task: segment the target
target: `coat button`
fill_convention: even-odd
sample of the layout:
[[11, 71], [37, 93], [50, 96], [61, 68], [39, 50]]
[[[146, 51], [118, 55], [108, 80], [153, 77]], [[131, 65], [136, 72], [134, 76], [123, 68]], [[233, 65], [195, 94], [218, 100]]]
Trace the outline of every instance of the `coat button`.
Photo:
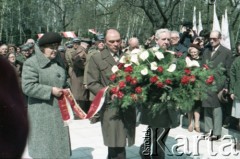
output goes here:
[[57, 74], [57, 77], [60, 78], [62, 76], [59, 74]]

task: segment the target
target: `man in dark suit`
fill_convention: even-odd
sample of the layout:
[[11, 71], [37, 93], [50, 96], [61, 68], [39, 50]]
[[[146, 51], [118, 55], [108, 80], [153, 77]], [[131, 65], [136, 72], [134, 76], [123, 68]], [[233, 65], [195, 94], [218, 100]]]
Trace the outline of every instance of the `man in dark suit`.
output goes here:
[[220, 64], [225, 68], [225, 72], [217, 73], [218, 76], [217, 79], [223, 79], [223, 81], [217, 82], [217, 91], [213, 92], [208, 92], [208, 96], [206, 100], [203, 100], [202, 105], [204, 109], [205, 133], [209, 133], [206, 135], [208, 136], [210, 140], [217, 140], [221, 137], [222, 119], [222, 111], [221, 104], [218, 98], [217, 94], [222, 90], [229, 91], [227, 90], [229, 83], [229, 71], [231, 64], [232, 59], [231, 58], [232, 55], [230, 50], [220, 44], [221, 37], [221, 33], [218, 31], [212, 31], [210, 34], [210, 43], [212, 48], [210, 49], [206, 49], [203, 54], [203, 64], [206, 64], [207, 62], [208, 61], [212, 63], [212, 67], [215, 68]]
[[[135, 120], [136, 118], [135, 113], [135, 109], [130, 108], [123, 113], [119, 107], [110, 107], [109, 103], [115, 98], [108, 94], [106, 98], [105, 102], [100, 112], [101, 124], [104, 143], [108, 148], [108, 159], [125, 159], [126, 157], [125, 147], [127, 143], [126, 142], [126, 137], [128, 140], [128, 146], [134, 145], [135, 133]], [[112, 73], [111, 68], [118, 63], [117, 61], [120, 57], [122, 53], [120, 45], [121, 45], [121, 38], [120, 34], [117, 30], [113, 29], [108, 29], [105, 34], [105, 42], [106, 48], [99, 53], [92, 55], [89, 61], [89, 66], [87, 72], [87, 86], [90, 91], [95, 95], [99, 92], [98, 91], [107, 86], [110, 82], [109, 77]]]
[[186, 57], [188, 53], [188, 48], [184, 46], [184, 45], [179, 42], [180, 41], [180, 37], [179, 32], [175, 31], [171, 31], [171, 42], [170, 40], [171, 44], [171, 47], [172, 51], [178, 52], [182, 52]]
[[[177, 127], [179, 124], [178, 111], [177, 111], [171, 108], [161, 109], [157, 110], [159, 111], [152, 112], [152, 107], [150, 106], [145, 106], [141, 107], [142, 115], [140, 120], [142, 124], [147, 125], [148, 125], [148, 129], [146, 133], [145, 139], [149, 137], [150, 135], [150, 141], [146, 141], [146, 139], [144, 142], [141, 146], [139, 151], [142, 159], [163, 159], [165, 158], [165, 154], [166, 140], [170, 130], [170, 128]], [[165, 51], [167, 51], [170, 46], [170, 44], [171, 32], [167, 29], [160, 29], [156, 31], [155, 38], [156, 43], [159, 47], [161, 49]], [[169, 104], [170, 102], [169, 103], [165, 102], [161, 104]]]

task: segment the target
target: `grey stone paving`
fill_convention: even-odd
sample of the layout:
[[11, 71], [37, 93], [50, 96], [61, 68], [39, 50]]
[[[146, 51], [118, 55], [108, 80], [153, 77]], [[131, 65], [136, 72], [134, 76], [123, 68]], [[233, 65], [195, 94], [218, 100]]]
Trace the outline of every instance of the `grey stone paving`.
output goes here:
[[[201, 140], [197, 143], [197, 136], [201, 135], [201, 133], [193, 132], [188, 132], [186, 128], [179, 127], [170, 130], [169, 136], [167, 140], [167, 147], [170, 149], [177, 144], [180, 146], [177, 153], [184, 152], [184, 154], [180, 156], [174, 155], [171, 156], [169, 151], [166, 151], [166, 158], [169, 159], [240, 159], [240, 152], [233, 149], [230, 151], [233, 146], [227, 146], [224, 153], [231, 152], [231, 154], [227, 156], [223, 156], [222, 148], [224, 145], [229, 145], [230, 141], [231, 140], [227, 140], [211, 142], [207, 140]], [[101, 132], [101, 128], [100, 123], [94, 124], [89, 124], [89, 120], [74, 120], [70, 125], [70, 131], [72, 150], [72, 154], [71, 159], [106, 159], [107, 153], [107, 147], [104, 147]], [[146, 127], [145, 125], [139, 125], [137, 128], [135, 145], [127, 148], [127, 159], [141, 159], [138, 153], [140, 144], [142, 144], [145, 133]], [[27, 148], [22, 158], [30, 158], [28, 154]], [[219, 153], [215, 156], [212, 156], [214, 152]], [[192, 151], [192, 155], [186, 155], [191, 153]], [[197, 149], [197, 144], [199, 146]]]

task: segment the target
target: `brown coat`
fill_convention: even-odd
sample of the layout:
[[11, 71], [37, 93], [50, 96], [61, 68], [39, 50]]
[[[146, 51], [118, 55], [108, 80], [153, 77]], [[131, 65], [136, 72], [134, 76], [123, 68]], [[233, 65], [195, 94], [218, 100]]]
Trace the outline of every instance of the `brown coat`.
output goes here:
[[80, 100], [84, 101], [88, 100], [88, 96], [85, 88], [83, 83], [84, 69], [86, 61], [87, 50], [81, 46], [79, 46], [75, 52], [72, 52], [72, 69], [70, 69], [69, 74], [70, 72], [71, 88], [72, 92], [76, 100]]
[[[101, 116], [101, 122], [104, 144], [109, 147], [126, 147], [126, 137], [128, 140], [128, 146], [134, 145], [135, 135], [135, 121], [136, 117], [134, 108], [123, 111], [117, 107], [112, 108], [106, 103], [109, 103], [108, 98], [107, 98], [101, 111], [100, 110]], [[104, 49], [101, 53], [95, 54], [90, 58], [89, 63], [89, 67], [87, 71], [87, 82], [88, 88], [92, 93], [96, 95], [99, 90], [105, 87], [109, 84], [109, 76], [112, 72], [111, 67], [117, 64], [110, 53], [108, 49]]]

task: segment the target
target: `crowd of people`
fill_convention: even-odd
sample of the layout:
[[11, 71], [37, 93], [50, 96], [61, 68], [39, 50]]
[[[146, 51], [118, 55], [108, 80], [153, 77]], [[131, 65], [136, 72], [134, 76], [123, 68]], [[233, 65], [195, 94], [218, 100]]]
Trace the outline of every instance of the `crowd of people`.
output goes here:
[[[236, 118], [237, 122], [234, 127], [240, 132], [240, 103], [239, 99], [240, 95], [240, 73], [238, 68], [240, 67], [240, 43], [236, 43], [236, 53], [234, 54], [228, 49], [221, 44], [221, 32], [215, 31], [202, 30], [199, 35], [194, 32], [190, 23], [182, 24], [180, 32], [175, 30], [163, 29], [158, 29], [154, 35], [150, 36], [142, 46], [138, 37], [132, 37], [126, 43], [122, 38], [120, 32], [116, 29], [107, 29], [104, 34], [97, 34], [94, 41], [89, 38], [74, 38], [70, 41], [62, 45], [62, 38], [59, 33], [51, 32], [46, 33], [36, 42], [30, 38], [24, 45], [18, 47], [13, 44], [1, 44], [0, 49], [0, 55], [1, 59], [7, 61], [15, 71], [19, 87], [26, 103], [23, 109], [27, 108], [30, 130], [28, 146], [30, 156], [34, 158], [70, 158], [71, 154], [71, 148], [69, 132], [69, 128], [63, 126], [61, 115], [58, 104], [58, 97], [60, 97], [64, 88], [70, 88], [76, 101], [83, 110], [87, 113], [89, 109], [90, 105], [98, 91], [110, 84], [109, 77], [112, 67], [119, 63], [119, 59], [125, 54], [130, 54], [135, 49], [148, 49], [152, 47], [158, 47], [165, 51], [183, 52], [183, 56], [188, 57], [197, 61], [202, 65], [211, 62], [213, 68], [221, 64], [224, 70], [218, 75], [225, 80], [217, 85], [217, 91], [209, 91], [205, 100], [196, 99], [192, 110], [185, 115], [188, 117], [188, 131], [194, 131], [201, 132], [211, 141], [220, 139], [222, 126], [226, 127], [232, 124], [230, 118]], [[108, 159], [126, 159], [126, 154], [125, 147], [134, 145], [136, 121], [148, 126], [152, 133], [152, 137], [165, 142], [170, 129], [178, 126], [179, 121], [178, 115], [173, 115], [175, 110], [167, 109], [158, 113], [156, 116], [147, 116], [148, 108], [137, 111], [132, 106], [123, 112], [119, 107], [114, 108], [110, 107], [110, 103], [114, 100], [115, 96], [108, 93], [103, 107], [94, 117], [90, 119], [90, 123], [101, 122], [104, 145], [108, 147]], [[164, 158], [164, 154], [163, 145], [151, 143], [149, 154], [144, 154], [144, 142], [139, 151], [142, 158]], [[204, 118], [204, 130], [200, 130], [200, 120]], [[142, 115], [139, 119], [136, 114], [140, 111]], [[15, 101], [14, 97], [8, 101]], [[0, 92], [2, 100], [2, 88]], [[28, 131], [26, 125], [26, 136]], [[155, 152], [154, 157], [152, 152]]]

